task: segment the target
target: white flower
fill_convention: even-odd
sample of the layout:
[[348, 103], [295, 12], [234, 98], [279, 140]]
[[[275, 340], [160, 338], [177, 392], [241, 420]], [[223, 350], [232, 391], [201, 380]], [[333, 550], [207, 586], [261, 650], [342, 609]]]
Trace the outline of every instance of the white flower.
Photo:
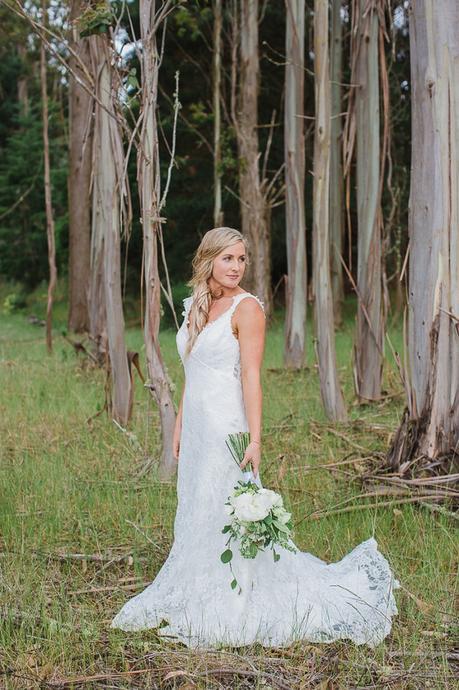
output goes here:
[[271, 504], [267, 497], [261, 494], [261, 492], [255, 493], [243, 493], [238, 496], [231, 498], [231, 502], [234, 507], [237, 519], [248, 522], [252, 522], [262, 520], [267, 516], [271, 508]]
[[282, 496], [275, 492], [271, 490], [263, 488], [259, 490], [258, 494], [264, 495], [270, 502], [271, 507], [283, 507], [283, 501]]

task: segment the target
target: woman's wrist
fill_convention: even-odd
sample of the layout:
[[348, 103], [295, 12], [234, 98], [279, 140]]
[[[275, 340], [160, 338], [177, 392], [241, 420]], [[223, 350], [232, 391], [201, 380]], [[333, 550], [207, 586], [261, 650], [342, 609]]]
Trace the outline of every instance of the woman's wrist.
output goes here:
[[252, 439], [251, 439], [250, 443], [257, 443], [255, 444], [261, 445], [261, 441], [260, 440]]

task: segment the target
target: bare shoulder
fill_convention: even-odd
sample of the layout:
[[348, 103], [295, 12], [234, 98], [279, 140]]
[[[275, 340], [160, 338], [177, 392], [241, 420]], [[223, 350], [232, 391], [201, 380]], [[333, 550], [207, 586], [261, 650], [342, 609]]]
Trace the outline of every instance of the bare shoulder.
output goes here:
[[252, 319], [263, 321], [265, 320], [265, 314], [263, 304], [259, 298], [249, 293], [247, 296], [240, 300], [236, 307], [235, 312], [238, 316], [240, 315], [243, 320]]
[[250, 339], [257, 337], [264, 338], [265, 326], [265, 315], [264, 308], [261, 301], [255, 296], [250, 293], [238, 302], [233, 314], [232, 325], [233, 333], [237, 339], [241, 339], [240, 336]]

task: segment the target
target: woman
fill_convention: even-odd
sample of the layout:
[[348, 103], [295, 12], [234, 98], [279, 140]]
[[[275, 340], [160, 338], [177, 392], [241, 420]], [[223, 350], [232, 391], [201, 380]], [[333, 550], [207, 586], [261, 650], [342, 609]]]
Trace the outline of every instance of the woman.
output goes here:
[[250, 441], [242, 465], [251, 462], [257, 482], [260, 486], [262, 395], [260, 372], [264, 347], [265, 325], [263, 305], [256, 296], [242, 290], [239, 285], [248, 262], [246, 241], [239, 231], [224, 227], [211, 230], [205, 234], [193, 260], [192, 295], [184, 300], [184, 320], [177, 334], [177, 347], [184, 366], [186, 382], [179, 408], [174, 436], [174, 448], [178, 463], [177, 491], [178, 503], [174, 526], [174, 540], [169, 556], [151, 585], [124, 605], [112, 622], [112, 627], [135, 630], [158, 627], [162, 621], [167, 622], [157, 633], [180, 640], [190, 647], [206, 649], [226, 644], [237, 646], [258, 642], [265, 646], [286, 646], [299, 639], [328, 642], [343, 638], [374, 646], [390, 632], [391, 618], [397, 611], [392, 591], [397, 585], [373, 538], [363, 542], [338, 563], [328, 565], [311, 554], [278, 548], [281, 558], [275, 563], [270, 551], [260, 552], [255, 559], [244, 559], [235, 548], [232, 563], [241, 590], [231, 589], [229, 568], [219, 560], [227, 539], [221, 529], [229, 521], [223, 505], [241, 474], [225, 443], [228, 433], [250, 431]]

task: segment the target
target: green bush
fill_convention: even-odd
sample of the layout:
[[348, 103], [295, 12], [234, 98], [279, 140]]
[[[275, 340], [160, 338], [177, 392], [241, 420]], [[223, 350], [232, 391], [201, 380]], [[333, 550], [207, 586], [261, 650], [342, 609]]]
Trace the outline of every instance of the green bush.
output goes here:
[[26, 298], [23, 293], [10, 293], [4, 298], [3, 303], [3, 312], [6, 314], [11, 314], [26, 308], [27, 304]]

